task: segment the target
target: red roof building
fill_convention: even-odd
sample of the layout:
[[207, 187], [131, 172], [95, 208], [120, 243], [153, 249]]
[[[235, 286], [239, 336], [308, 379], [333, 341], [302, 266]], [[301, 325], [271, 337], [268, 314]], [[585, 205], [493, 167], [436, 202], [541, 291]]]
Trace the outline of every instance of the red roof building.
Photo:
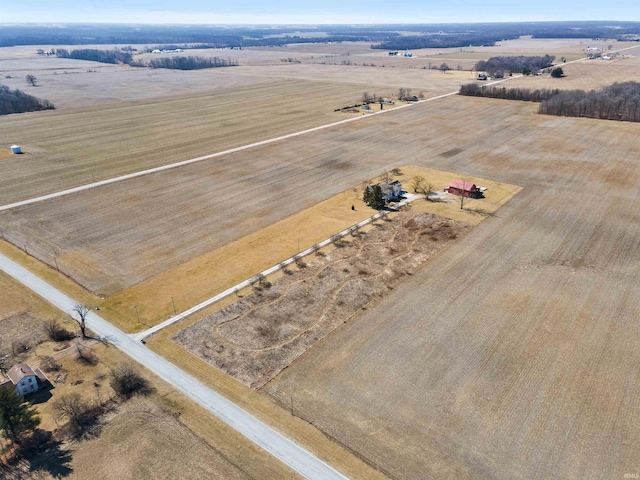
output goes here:
[[478, 186], [471, 182], [461, 180], [457, 179], [453, 179], [450, 183], [448, 187], [444, 189], [444, 191], [458, 196], [463, 195], [466, 197], [475, 198], [479, 198], [483, 197], [483, 193], [487, 190], [487, 188]]

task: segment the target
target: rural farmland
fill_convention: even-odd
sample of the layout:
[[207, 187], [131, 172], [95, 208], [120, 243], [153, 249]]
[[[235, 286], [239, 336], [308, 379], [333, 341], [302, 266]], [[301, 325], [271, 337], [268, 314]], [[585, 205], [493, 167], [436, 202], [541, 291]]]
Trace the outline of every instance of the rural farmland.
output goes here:
[[[171, 372], [172, 387], [145, 370], [155, 390], [146, 398], [115, 402], [97, 434], [74, 445], [74, 478], [298, 478], [285, 464], [270, 456], [288, 455], [289, 447], [325, 469], [350, 478], [440, 479], [622, 478], [640, 466], [640, 123], [540, 115], [535, 103], [462, 96], [453, 94], [464, 83], [477, 82], [476, 62], [497, 55], [548, 55], [565, 58], [564, 76], [507, 76], [504, 87], [589, 89], [638, 78], [640, 49], [634, 41], [532, 38], [498, 41], [493, 47], [415, 48], [410, 58], [370, 48], [368, 41], [195, 49], [197, 55], [238, 58], [241, 66], [184, 72], [38, 56], [25, 47], [0, 48], [0, 72], [11, 87], [51, 97], [59, 109], [0, 117], [0, 206], [86, 184], [222, 152], [225, 154], [0, 211], [0, 252], [44, 280], [42, 295], [60, 295], [85, 304], [110, 338], [72, 338], [65, 347], [38, 339], [49, 318], [71, 331], [79, 327], [61, 311], [0, 271], [0, 355], [30, 341], [19, 359], [38, 362], [41, 353], [59, 358], [65, 375], [50, 395], [56, 398], [75, 390], [101, 402], [100, 391], [112, 395], [108, 378], [124, 357], [117, 344], [159, 375], [158, 365]], [[367, 185], [400, 180], [405, 193], [413, 193], [412, 180], [423, 177], [416, 199], [403, 210], [264, 279], [255, 275], [375, 213], [362, 199]], [[177, 313], [253, 277], [253, 287], [230, 289], [231, 296], [184, 320]], [[443, 191], [455, 179], [487, 188], [484, 197], [464, 201]], [[613, 50], [631, 47], [612, 60], [580, 60], [591, 41]], [[50, 431], [58, 428], [52, 401], [37, 407]], [[360, 109], [364, 91], [397, 101]], [[250, 419], [247, 438], [234, 430], [236, 406]], [[175, 323], [145, 339], [133, 335], [167, 319]], [[96, 367], [78, 363], [82, 348], [90, 348], [100, 359]], [[273, 434], [288, 453], [268, 449], [262, 438]], [[43, 86], [25, 88], [25, 74], [35, 73]], [[428, 101], [398, 101], [400, 89]], [[12, 155], [7, 148], [16, 142], [25, 155]], [[165, 53], [140, 53], [145, 60]]]

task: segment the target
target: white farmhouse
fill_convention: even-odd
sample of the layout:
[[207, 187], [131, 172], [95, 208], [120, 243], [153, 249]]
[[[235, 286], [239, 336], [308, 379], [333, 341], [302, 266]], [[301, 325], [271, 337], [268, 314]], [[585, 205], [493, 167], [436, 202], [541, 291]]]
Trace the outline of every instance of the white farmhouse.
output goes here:
[[17, 364], [7, 371], [7, 380], [0, 382], [0, 388], [13, 388], [18, 395], [25, 396], [38, 391], [41, 386], [49, 382], [44, 374], [39, 368], [33, 369], [28, 364]]

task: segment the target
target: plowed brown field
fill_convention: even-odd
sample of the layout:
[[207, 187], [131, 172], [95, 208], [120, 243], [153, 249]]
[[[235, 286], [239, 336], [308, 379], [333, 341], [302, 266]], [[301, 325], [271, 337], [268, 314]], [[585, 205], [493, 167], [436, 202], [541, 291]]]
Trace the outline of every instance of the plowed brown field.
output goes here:
[[[541, 117], [530, 113], [524, 106], [494, 101], [484, 104], [487, 112], [503, 111], [503, 121], [492, 118], [473, 132], [453, 129], [451, 143], [465, 151], [457, 156], [425, 159], [428, 164], [522, 185], [526, 188], [494, 216], [475, 228], [472, 233], [439, 255], [375, 307], [335, 333], [331, 340], [315, 346], [265, 388], [284, 403], [293, 399], [299, 415], [346, 444], [394, 478], [620, 478], [640, 465], [640, 420], [637, 415], [640, 408], [640, 331], [637, 320], [640, 313], [640, 214], [634, 206], [640, 196], [638, 125], [596, 120]], [[458, 108], [471, 105], [458, 97], [442, 102], [456, 119]]]

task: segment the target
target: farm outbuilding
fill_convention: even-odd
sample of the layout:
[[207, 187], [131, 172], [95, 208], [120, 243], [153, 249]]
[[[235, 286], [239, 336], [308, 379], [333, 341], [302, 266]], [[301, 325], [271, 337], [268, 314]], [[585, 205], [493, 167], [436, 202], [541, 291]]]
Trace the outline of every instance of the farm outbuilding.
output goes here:
[[21, 154], [23, 153], [21, 147], [18, 145], [12, 145], [11, 148], [11, 153], [14, 154]]
[[456, 179], [451, 181], [448, 187], [443, 190], [448, 193], [460, 196], [461, 195], [471, 198], [482, 198], [484, 193], [488, 188], [478, 186], [471, 182], [468, 182], [461, 180]]

